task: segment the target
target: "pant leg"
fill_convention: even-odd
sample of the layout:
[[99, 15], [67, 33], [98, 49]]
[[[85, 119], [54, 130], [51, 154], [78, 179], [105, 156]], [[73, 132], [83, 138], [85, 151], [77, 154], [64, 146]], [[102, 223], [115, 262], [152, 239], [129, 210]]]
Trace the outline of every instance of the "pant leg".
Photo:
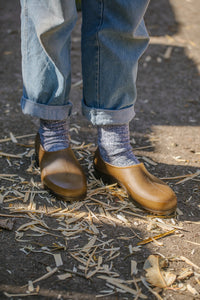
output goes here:
[[69, 95], [71, 82], [70, 51], [70, 37], [72, 29], [76, 21], [77, 16], [75, 4], [75, 0], [21, 0], [21, 43], [22, 59], [23, 95], [21, 101], [22, 110], [25, 114], [29, 114], [40, 118], [54, 120], [60, 120], [64, 119], [70, 114], [72, 105], [69, 101]]
[[134, 105], [136, 98], [136, 81], [138, 60], [148, 45], [148, 34], [145, 27], [143, 19], [149, 0], [82, 0], [82, 11], [83, 15], [82, 32], [82, 62], [83, 84], [84, 88], [83, 93], [83, 101], [82, 103], [83, 113], [94, 125], [116, 124], [120, 124], [128, 122], [134, 117]]

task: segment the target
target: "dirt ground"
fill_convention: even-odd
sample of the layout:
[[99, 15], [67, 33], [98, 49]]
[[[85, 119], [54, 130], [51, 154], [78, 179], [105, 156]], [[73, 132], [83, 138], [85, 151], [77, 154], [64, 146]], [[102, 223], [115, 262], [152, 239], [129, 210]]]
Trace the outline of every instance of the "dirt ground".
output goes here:
[[[102, 182], [95, 179], [92, 166], [92, 158], [96, 143], [96, 130], [81, 115], [80, 103], [82, 91], [81, 79], [80, 42], [81, 13], [72, 37], [72, 83], [71, 98], [74, 104], [71, 126], [72, 145], [88, 176], [89, 191], [85, 201], [69, 204], [59, 201], [42, 189], [39, 172], [34, 163], [34, 136], [38, 127], [38, 120], [21, 114], [20, 101], [22, 90], [20, 40], [20, 10], [19, 1], [0, 0], [1, 15], [0, 20], [0, 105], [1, 109], [0, 124], [0, 181], [0, 234], [1, 238], [0, 255], [0, 299], [83, 299], [143, 299], [174, 299], [179, 300], [200, 299], [200, 144], [200, 36], [199, 32], [200, 16], [200, 0], [151, 0], [145, 19], [151, 38], [149, 47], [140, 61], [137, 85], [138, 89], [138, 97], [136, 105], [136, 117], [131, 123], [131, 138], [135, 154], [143, 161], [150, 172], [166, 181], [176, 192], [178, 199], [178, 207], [176, 215], [165, 218], [150, 215], [142, 211], [129, 202], [124, 191], [115, 186], [105, 188]], [[158, 266], [155, 270], [156, 276], [163, 280], [164, 272], [170, 272], [175, 276], [173, 281], [165, 287], [158, 287], [153, 274], [149, 283], [144, 264], [151, 254], [154, 259], [163, 258], [165, 263], [164, 267]]]

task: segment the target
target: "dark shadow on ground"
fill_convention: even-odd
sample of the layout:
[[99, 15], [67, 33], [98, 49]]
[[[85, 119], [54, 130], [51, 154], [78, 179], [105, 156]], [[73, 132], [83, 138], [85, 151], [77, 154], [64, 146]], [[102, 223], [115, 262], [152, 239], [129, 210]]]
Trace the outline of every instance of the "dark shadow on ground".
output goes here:
[[180, 24], [177, 22], [175, 14], [171, 5], [169, 1], [167, 0], [151, 0], [148, 7], [145, 17], [146, 24], [149, 32], [150, 36], [156, 36], [173, 35], [179, 31]]

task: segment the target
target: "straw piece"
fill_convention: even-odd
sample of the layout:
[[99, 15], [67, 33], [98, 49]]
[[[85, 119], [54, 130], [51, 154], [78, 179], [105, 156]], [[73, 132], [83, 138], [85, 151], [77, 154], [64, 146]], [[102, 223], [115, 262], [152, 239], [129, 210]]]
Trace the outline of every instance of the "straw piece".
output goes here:
[[3, 292], [5, 296], [9, 297], [7, 298], [18, 297], [26, 297], [30, 296], [34, 295], [32, 296], [38, 295], [38, 292], [34, 293], [30, 293], [22, 294], [24, 293], [18, 294], [12, 294], [5, 292]]
[[42, 276], [38, 278], [33, 281], [33, 284], [40, 281], [44, 280], [48, 278], [58, 271], [58, 268], [57, 267], [53, 269], [47, 273]]
[[[98, 278], [103, 279], [112, 284], [118, 287], [126, 292], [131, 293], [129, 294], [137, 295], [138, 293], [139, 292], [129, 287], [122, 283], [120, 283], [124, 281], [115, 278], [111, 278], [106, 276], [101, 276], [103, 275], [99, 276], [98, 277]], [[145, 294], [140, 293], [140, 298], [145, 299], [147, 299], [147, 296], [143, 295]]]
[[[28, 135], [17, 136], [14, 138], [19, 139], [20, 139], [28, 137], [32, 137], [36, 135], [34, 134], [26, 134]], [[6, 139], [2, 139], [1, 138], [0, 143], [11, 141], [11, 138], [4, 138]]]
[[176, 185], [184, 183], [189, 180], [191, 180], [200, 175], [200, 171], [199, 169], [196, 173], [192, 174], [186, 178], [184, 178], [184, 179], [179, 181], [179, 182], [176, 183]]
[[72, 277], [72, 274], [68, 273], [64, 273], [64, 274], [57, 275], [58, 279], [60, 280], [64, 280]]
[[154, 240], [156, 240], [169, 235], [175, 232], [175, 228], [174, 230], [171, 230], [167, 232], [157, 235], [151, 238], [151, 237], [137, 243], [137, 246], [142, 245], [144, 245], [153, 241]]
[[195, 264], [191, 261], [185, 257], [184, 256], [180, 256], [180, 259], [184, 261], [188, 264], [199, 270], [200, 270], [200, 267]]
[[2, 156], [12, 158], [21, 158], [24, 156], [21, 154], [17, 154], [17, 155], [9, 153], [3, 152], [0, 151], [0, 156]]

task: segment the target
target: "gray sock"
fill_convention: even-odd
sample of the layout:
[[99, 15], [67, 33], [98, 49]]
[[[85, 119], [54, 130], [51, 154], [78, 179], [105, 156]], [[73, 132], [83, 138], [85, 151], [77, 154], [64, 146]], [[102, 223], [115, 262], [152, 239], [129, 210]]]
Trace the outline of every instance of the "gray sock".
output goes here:
[[40, 119], [40, 124], [39, 133], [41, 141], [41, 143], [45, 151], [51, 152], [60, 150], [65, 149], [69, 147], [69, 122], [65, 120], [56, 120], [56, 121]]
[[120, 125], [111, 125], [99, 126], [97, 127], [98, 133], [98, 145], [101, 156], [104, 161], [111, 164], [115, 166], [123, 167], [132, 165], [139, 164], [139, 162], [135, 156], [132, 151], [132, 148], [130, 144], [129, 129], [129, 124], [124, 124]]

